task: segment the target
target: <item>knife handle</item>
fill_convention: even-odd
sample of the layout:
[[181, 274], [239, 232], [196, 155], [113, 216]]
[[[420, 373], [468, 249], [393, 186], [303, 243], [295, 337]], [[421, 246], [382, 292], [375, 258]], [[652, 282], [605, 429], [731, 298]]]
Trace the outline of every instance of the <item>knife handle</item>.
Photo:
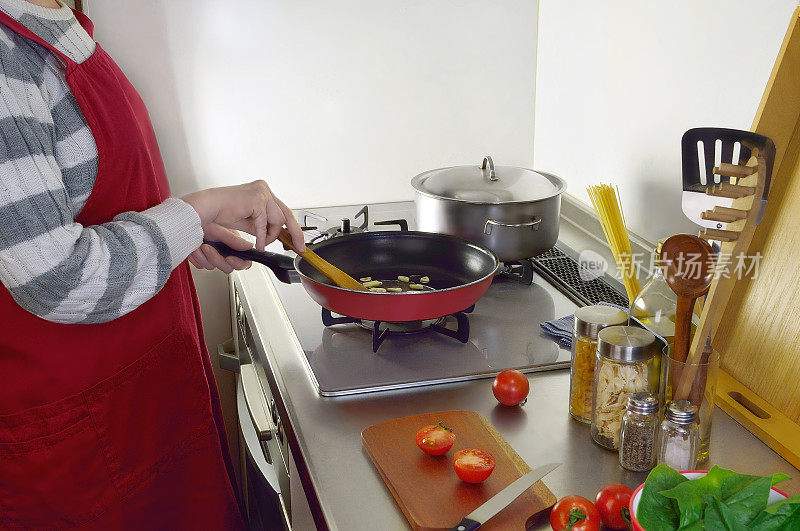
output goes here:
[[450, 531], [474, 531], [481, 527], [481, 523], [470, 519], [465, 517], [454, 527]]

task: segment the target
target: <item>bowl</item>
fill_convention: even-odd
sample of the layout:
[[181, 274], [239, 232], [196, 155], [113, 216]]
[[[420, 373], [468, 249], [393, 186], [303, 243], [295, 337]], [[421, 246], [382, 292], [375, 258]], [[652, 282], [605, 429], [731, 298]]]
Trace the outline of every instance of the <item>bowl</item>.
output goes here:
[[[636, 518], [636, 514], [641, 497], [642, 491], [644, 483], [635, 489], [629, 501], [629, 508], [632, 526], [635, 531], [645, 531]], [[788, 498], [788, 495], [773, 487], [770, 492], [767, 505], [771, 505], [777, 502]], [[690, 480], [699, 478], [704, 476], [709, 472], [706, 470], [700, 470], [698, 471], [686, 471], [680, 472], [683, 476]]]

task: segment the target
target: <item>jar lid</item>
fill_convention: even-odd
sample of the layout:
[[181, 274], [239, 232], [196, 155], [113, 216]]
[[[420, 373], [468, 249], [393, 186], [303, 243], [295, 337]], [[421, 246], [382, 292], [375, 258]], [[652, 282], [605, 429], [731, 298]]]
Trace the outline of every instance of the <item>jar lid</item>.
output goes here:
[[628, 319], [627, 313], [617, 308], [603, 305], [592, 305], [579, 308], [575, 312], [573, 330], [577, 335], [596, 339], [600, 331], [606, 327], [623, 324], [627, 323]]
[[676, 401], [672, 401], [667, 404], [665, 412], [665, 418], [679, 425], [686, 425], [693, 424], [696, 420], [698, 407], [686, 400], [678, 400]]
[[647, 330], [633, 326], [610, 326], [600, 331], [598, 335], [598, 352], [603, 356], [610, 359], [626, 362], [635, 362], [650, 359], [654, 353], [655, 336]]
[[514, 203], [544, 200], [561, 194], [566, 188], [566, 183], [556, 176], [523, 168], [507, 166], [495, 166], [490, 156], [483, 158], [483, 164], [471, 166], [457, 166], [432, 170], [415, 176], [411, 184], [417, 191], [425, 195], [471, 203], [485, 204]]
[[652, 415], [658, 410], [659, 402], [654, 394], [646, 392], [637, 392], [629, 395], [627, 405], [627, 410], [636, 413], [646, 415]]

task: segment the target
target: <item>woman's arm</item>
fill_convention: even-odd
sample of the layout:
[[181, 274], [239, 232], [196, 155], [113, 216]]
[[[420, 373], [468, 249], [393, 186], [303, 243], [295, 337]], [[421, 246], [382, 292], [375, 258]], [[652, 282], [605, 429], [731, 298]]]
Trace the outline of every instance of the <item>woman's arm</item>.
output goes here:
[[250, 244], [224, 227], [245, 230], [255, 235], [259, 247], [270, 242], [284, 222], [302, 246], [302, 233], [287, 207], [273, 196], [263, 181], [238, 186], [207, 190], [187, 195], [185, 201], [173, 198], [142, 212], [125, 212], [111, 222], [96, 226], [83, 226], [75, 221], [75, 204], [81, 205], [91, 190], [93, 179], [76, 188], [84, 180], [71, 178], [70, 173], [82, 167], [77, 160], [61, 168], [56, 158], [57, 146], [79, 141], [86, 122], [68, 128], [62, 121], [60, 131], [76, 131], [66, 138], [57, 138], [53, 117], [63, 121], [64, 113], [54, 112], [68, 95], [44, 90], [20, 64], [6, 40], [0, 39], [0, 217], [0, 281], [23, 308], [47, 320], [66, 323], [92, 323], [109, 321], [131, 311], [158, 293], [174, 268], [192, 253], [194, 263], [202, 267], [217, 267], [227, 272], [247, 266], [243, 261], [234, 258], [224, 259], [208, 246], [200, 246], [205, 230], [207, 238], [224, 241], [233, 247], [247, 248]]

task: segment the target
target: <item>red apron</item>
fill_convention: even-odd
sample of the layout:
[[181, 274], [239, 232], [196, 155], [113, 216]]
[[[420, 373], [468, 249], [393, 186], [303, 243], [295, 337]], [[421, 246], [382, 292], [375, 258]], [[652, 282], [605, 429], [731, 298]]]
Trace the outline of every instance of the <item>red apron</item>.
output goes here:
[[[4, 287], [0, 286], [0, 522], [0, 527], [48, 528], [78, 526], [102, 529], [223, 529], [243, 527], [233, 488], [230, 461], [216, 387], [203, 337], [198, 304], [188, 264], [184, 260], [157, 295], [130, 313], [106, 324], [59, 324], [42, 320], [18, 306]], [[99, 155], [99, 169], [95, 186], [77, 221], [86, 226], [106, 223], [123, 211], [142, 211], [163, 201], [171, 195], [154, 132], [143, 101], [112, 59], [99, 46], [86, 62], [78, 65], [1, 11], [0, 23], [56, 53], [66, 62], [66, 79], [94, 135]], [[83, 14], [75, 14], [91, 35], [94, 26]]]

